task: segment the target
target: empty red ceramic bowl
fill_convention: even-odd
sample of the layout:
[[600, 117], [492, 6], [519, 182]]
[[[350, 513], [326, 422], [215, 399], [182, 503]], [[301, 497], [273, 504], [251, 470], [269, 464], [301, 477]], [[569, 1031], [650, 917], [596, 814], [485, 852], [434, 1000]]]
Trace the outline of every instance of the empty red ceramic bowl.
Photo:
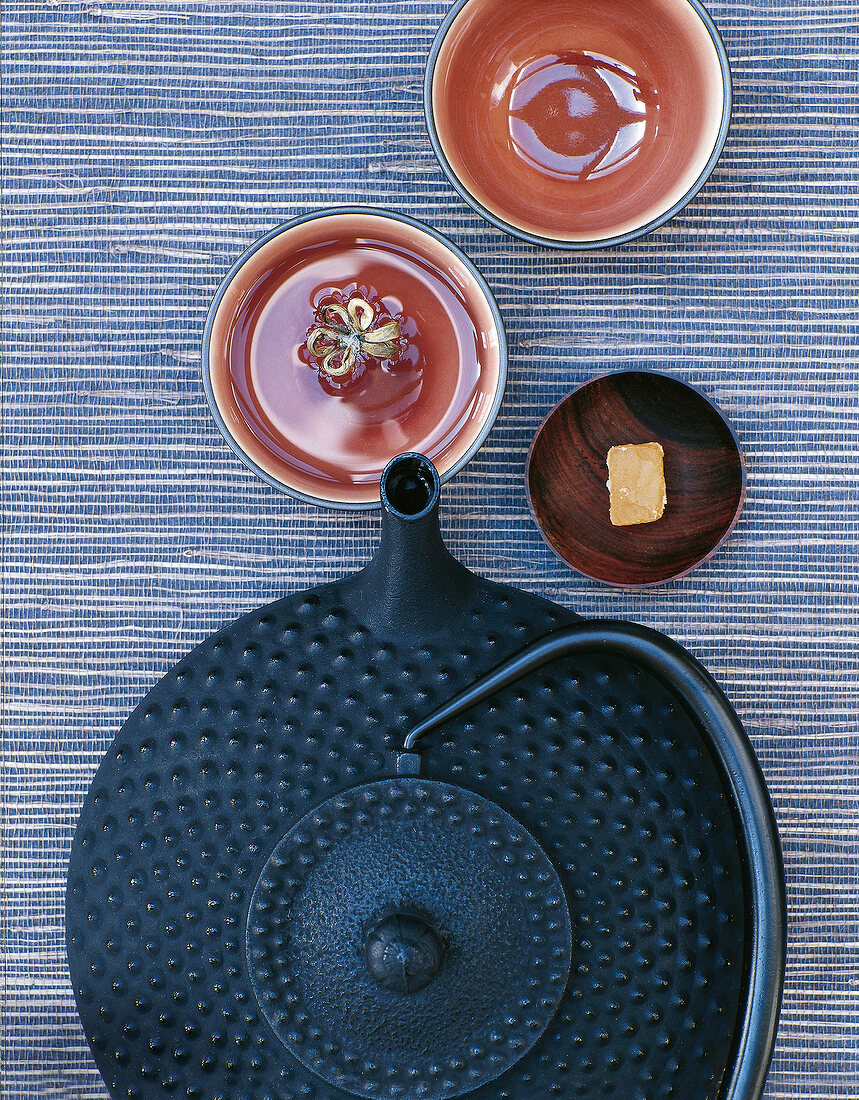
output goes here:
[[431, 458], [444, 482], [464, 466], [490, 431], [502, 399], [506, 375], [506, 342], [500, 314], [488, 286], [465, 255], [437, 232], [402, 215], [361, 207], [331, 209], [299, 218], [268, 233], [244, 253], [224, 280], [210, 309], [203, 342], [203, 379], [212, 412], [228, 443], [247, 466], [272, 485], [302, 500], [349, 510], [379, 507], [381, 474], [394, 455], [415, 450]]
[[431, 52], [425, 83], [425, 106], [430, 137], [442, 167], [459, 194], [493, 224], [522, 239], [563, 249], [587, 249], [618, 244], [653, 230], [686, 205], [708, 178], [724, 145], [730, 120], [731, 88], [727, 55], [714, 24], [698, 0], [526, 0], [459, 0], [443, 23]]

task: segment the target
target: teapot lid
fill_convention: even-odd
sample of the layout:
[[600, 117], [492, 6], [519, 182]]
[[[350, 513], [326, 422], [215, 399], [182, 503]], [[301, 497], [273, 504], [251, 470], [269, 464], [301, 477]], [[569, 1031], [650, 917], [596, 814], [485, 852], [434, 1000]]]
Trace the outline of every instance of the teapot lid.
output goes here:
[[571, 934], [567, 904], [557, 872], [532, 835], [499, 806], [460, 787], [435, 781], [397, 778], [364, 785], [338, 794], [303, 817], [274, 848], [260, 874], [251, 900], [247, 931], [247, 956], [255, 994], [273, 1031], [294, 1057], [327, 1082], [359, 1097], [455, 1097], [475, 1090], [504, 1073], [530, 1050], [551, 1021], [562, 999], [570, 968]]

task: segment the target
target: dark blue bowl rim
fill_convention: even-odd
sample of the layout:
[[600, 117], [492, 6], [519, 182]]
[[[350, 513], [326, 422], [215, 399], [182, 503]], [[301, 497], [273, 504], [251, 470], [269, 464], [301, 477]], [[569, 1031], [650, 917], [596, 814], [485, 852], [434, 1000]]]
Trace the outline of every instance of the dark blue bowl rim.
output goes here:
[[429, 54], [424, 80], [424, 112], [429, 138], [437, 159], [447, 179], [461, 198], [488, 222], [508, 234], [532, 244], [556, 250], [582, 252], [616, 247], [648, 234], [669, 221], [695, 197], [710, 177], [723, 151], [730, 125], [733, 99], [731, 71], [726, 48], [714, 21], [699, 0], [684, 0], [701, 19], [713, 42], [718, 58], [723, 82], [723, 105], [721, 122], [713, 150], [706, 164], [691, 188], [666, 211], [642, 226], [615, 236], [592, 240], [570, 241], [531, 233], [517, 227], [494, 214], [472, 195], [456, 175], [445, 154], [436, 129], [432, 99], [433, 82], [439, 54], [446, 36], [461, 12], [473, 0], [457, 0], [446, 16], [435, 37]]
[[301, 215], [278, 225], [254, 241], [235, 261], [222, 281], [210, 305], [205, 324], [202, 343], [202, 372], [205, 395], [216, 424], [228, 445], [247, 467], [270, 486], [299, 501], [340, 511], [360, 512], [378, 510], [382, 500], [365, 502], [335, 501], [301, 492], [270, 474], [251, 459], [231, 433], [216, 403], [211, 380], [209, 359], [212, 331], [218, 309], [232, 281], [250, 258], [262, 247], [284, 233], [302, 224], [331, 216], [358, 215], [373, 216], [408, 225], [434, 239], [464, 264], [484, 296], [491, 312], [499, 343], [499, 371], [495, 394], [484, 424], [474, 442], [460, 459], [440, 477], [442, 485], [457, 475], [474, 456], [486, 440], [498, 416], [506, 388], [508, 361], [508, 348], [503, 319], [495, 297], [484, 277], [466, 254], [453, 242], [433, 227], [406, 215], [380, 207], [359, 205], [343, 205], [324, 208]]

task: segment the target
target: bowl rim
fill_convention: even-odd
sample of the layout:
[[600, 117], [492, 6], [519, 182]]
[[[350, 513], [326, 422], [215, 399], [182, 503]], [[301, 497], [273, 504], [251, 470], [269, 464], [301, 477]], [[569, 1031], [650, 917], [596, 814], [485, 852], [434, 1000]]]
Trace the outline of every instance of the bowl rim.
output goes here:
[[306, 213], [279, 224], [255, 240], [233, 263], [219, 285], [208, 310], [203, 333], [201, 352], [203, 382], [206, 399], [217, 426], [228, 445], [244, 464], [266, 483], [283, 493], [305, 503], [341, 511], [358, 512], [374, 511], [381, 508], [381, 498], [377, 501], [337, 501], [303, 492], [276, 477], [258, 465], [247, 453], [229, 429], [215, 399], [211, 376], [210, 354], [212, 333], [217, 313], [231, 283], [250, 258], [271, 241], [305, 223], [334, 216], [370, 216], [404, 224], [433, 239], [461, 261], [483, 295], [490, 310], [498, 339], [498, 377], [492, 403], [478, 434], [466, 452], [450, 469], [439, 475], [441, 485], [455, 477], [475, 455], [485, 441], [496, 421], [505, 394], [508, 370], [508, 345], [503, 319], [495, 297], [486, 280], [470, 258], [456, 244], [433, 227], [407, 215], [380, 207], [354, 204], [328, 207]]
[[[652, 588], [677, 581], [687, 576], [714, 556], [730, 537], [736, 527], [744, 506], [747, 488], [747, 468], [744, 454], [736, 430], [717, 404], [696, 385], [667, 372], [643, 368], [624, 368], [601, 373], [585, 380], [564, 396], [542, 420], [529, 445], [525, 469], [525, 485], [529, 511], [543, 541], [564, 564], [580, 575], [609, 587], [632, 591]], [[550, 540], [536, 512], [531, 485], [531, 472], [536, 446], [546, 427], [563, 405], [570, 401], [590, 385], [623, 375], [646, 375], [669, 381], [686, 389], [709, 405], [727, 430], [736, 450], [740, 467], [740, 488], [737, 505], [730, 521], [722, 535], [707, 553], [683, 570], [661, 579], [633, 583], [610, 580], [589, 572], [570, 562]]]
[[722, 116], [714, 147], [703, 169], [686, 193], [667, 210], [640, 227], [609, 237], [571, 241], [534, 233], [516, 226], [490, 211], [461, 182], [445, 154], [435, 123], [433, 103], [433, 89], [436, 67], [445, 38], [460, 14], [474, 0], [457, 0], [441, 24], [430, 49], [424, 77], [424, 117], [431, 145], [445, 176], [462, 199], [487, 221], [509, 235], [535, 245], [558, 251], [582, 252], [613, 248], [649, 234], [670, 220], [691, 202], [709, 179], [723, 151], [730, 127], [733, 101], [733, 85], [728, 54], [718, 28], [700, 0], [682, 0], [698, 15], [711, 38], [716, 51], [722, 76]]

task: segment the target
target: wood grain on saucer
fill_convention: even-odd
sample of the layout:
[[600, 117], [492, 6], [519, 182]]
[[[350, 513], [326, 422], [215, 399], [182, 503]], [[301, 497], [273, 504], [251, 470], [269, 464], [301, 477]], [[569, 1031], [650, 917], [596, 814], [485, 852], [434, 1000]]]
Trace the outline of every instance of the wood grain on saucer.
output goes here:
[[[708, 557], [730, 533], [740, 513], [744, 489], [744, 462], [732, 431], [718, 410], [699, 391], [669, 376], [642, 371], [610, 374], [588, 382], [564, 399], [543, 423], [536, 436], [529, 455], [527, 477], [529, 497], [535, 519], [550, 546], [568, 564], [585, 575], [614, 585], [635, 586], [654, 584], [682, 576]], [[610, 524], [606, 458], [611, 446], [657, 442], [663, 445], [667, 499], [664, 516], [655, 522], [618, 528]]]

